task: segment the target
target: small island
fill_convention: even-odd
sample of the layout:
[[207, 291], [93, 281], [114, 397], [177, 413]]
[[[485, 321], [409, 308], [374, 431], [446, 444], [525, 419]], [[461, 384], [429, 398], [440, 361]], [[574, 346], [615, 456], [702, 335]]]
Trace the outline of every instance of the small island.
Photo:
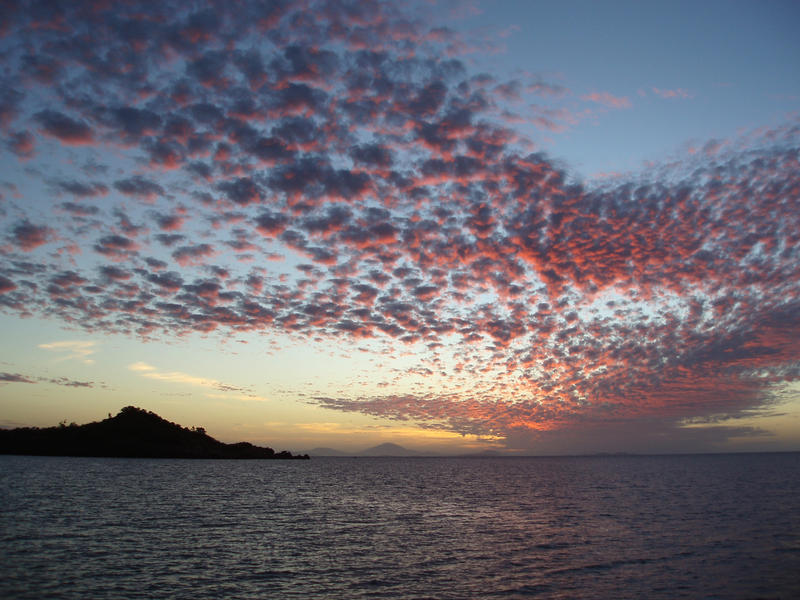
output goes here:
[[308, 455], [293, 455], [287, 451], [276, 452], [270, 448], [256, 446], [247, 442], [227, 444], [210, 437], [202, 427], [187, 428], [164, 419], [152, 412], [131, 406], [122, 409], [117, 415], [103, 420], [82, 425], [71, 424], [45, 428], [27, 427], [0, 431], [0, 454], [15, 454], [53, 456], [140, 458], [240, 459], [309, 459]]

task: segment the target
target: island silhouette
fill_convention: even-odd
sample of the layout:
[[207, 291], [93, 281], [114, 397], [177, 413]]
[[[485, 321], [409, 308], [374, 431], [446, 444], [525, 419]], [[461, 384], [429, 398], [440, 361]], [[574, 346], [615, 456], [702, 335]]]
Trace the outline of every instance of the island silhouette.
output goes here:
[[202, 427], [187, 428], [164, 419], [155, 413], [133, 406], [128, 406], [121, 409], [117, 415], [103, 420], [82, 425], [62, 423], [58, 426], [44, 428], [26, 427], [0, 431], [0, 454], [14, 454], [56, 456], [140, 458], [242, 459], [309, 459], [308, 455], [293, 455], [287, 451], [275, 452], [272, 448], [256, 446], [247, 442], [227, 444], [210, 437]]

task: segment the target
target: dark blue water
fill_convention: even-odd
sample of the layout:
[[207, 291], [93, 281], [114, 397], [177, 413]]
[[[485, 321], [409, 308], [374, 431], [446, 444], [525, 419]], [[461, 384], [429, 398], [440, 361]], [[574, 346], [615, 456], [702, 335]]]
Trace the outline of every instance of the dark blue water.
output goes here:
[[0, 598], [444, 598], [800, 598], [800, 454], [702, 456], [481, 459], [314, 459], [310, 461], [202, 461], [99, 459], [0, 456]]

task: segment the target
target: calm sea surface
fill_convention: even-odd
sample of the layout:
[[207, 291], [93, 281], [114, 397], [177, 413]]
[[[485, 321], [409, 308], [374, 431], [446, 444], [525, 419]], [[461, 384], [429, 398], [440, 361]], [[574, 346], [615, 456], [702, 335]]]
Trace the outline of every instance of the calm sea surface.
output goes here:
[[263, 598], [267, 599], [314, 598], [800, 598], [800, 454], [650, 457], [485, 458], [319, 458], [308, 461], [210, 461], [67, 458], [0, 456], [0, 598]]

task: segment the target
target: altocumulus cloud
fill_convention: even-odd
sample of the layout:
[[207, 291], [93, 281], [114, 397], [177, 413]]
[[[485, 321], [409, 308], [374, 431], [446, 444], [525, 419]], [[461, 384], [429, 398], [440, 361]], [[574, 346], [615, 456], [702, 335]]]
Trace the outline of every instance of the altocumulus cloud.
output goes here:
[[[301, 8], [285, 2], [212, 2], [198, 14], [183, 3], [63, 4], [44, 12], [19, 7], [5, 15], [3, 95], [0, 99], [1, 146], [31, 166], [47, 154], [79, 153], [85, 166], [70, 173], [48, 173], [41, 183], [73, 197], [55, 221], [34, 196], [19, 208], [23, 216], [3, 223], [0, 270], [0, 308], [7, 313], [52, 317], [88, 331], [154, 337], [197, 332], [272, 332], [354, 348], [366, 340], [388, 355], [413, 351], [418, 362], [392, 375], [391, 386], [411, 377], [420, 390], [382, 395], [320, 396], [314, 401], [327, 408], [411, 421], [427, 427], [518, 440], [548, 432], [614, 423], [671, 426], [693, 419], [740, 415], [767, 405], [776, 389], [800, 375], [800, 217], [796, 207], [800, 172], [797, 123], [775, 128], [736, 151], [695, 154], [678, 169], [654, 169], [648, 176], [619, 178], [599, 186], [574, 185], [546, 155], [528, 152], [506, 107], [526, 93], [558, 99], [572, 92], [539, 76], [512, 82], [472, 71], [457, 50], [471, 46], [459, 34], [408, 14], [390, 3], [312, 1]], [[220, 389], [219, 382], [137, 363], [130, 368], [148, 378]], [[627, 109], [631, 99], [588, 89], [582, 99], [605, 108]], [[540, 127], [557, 132], [572, 118], [566, 109], [539, 109]], [[93, 347], [49, 346], [86, 361]], [[34, 53], [47, 71], [26, 72], [26, 57]], [[658, 90], [662, 96], [683, 97], [682, 91]]]

